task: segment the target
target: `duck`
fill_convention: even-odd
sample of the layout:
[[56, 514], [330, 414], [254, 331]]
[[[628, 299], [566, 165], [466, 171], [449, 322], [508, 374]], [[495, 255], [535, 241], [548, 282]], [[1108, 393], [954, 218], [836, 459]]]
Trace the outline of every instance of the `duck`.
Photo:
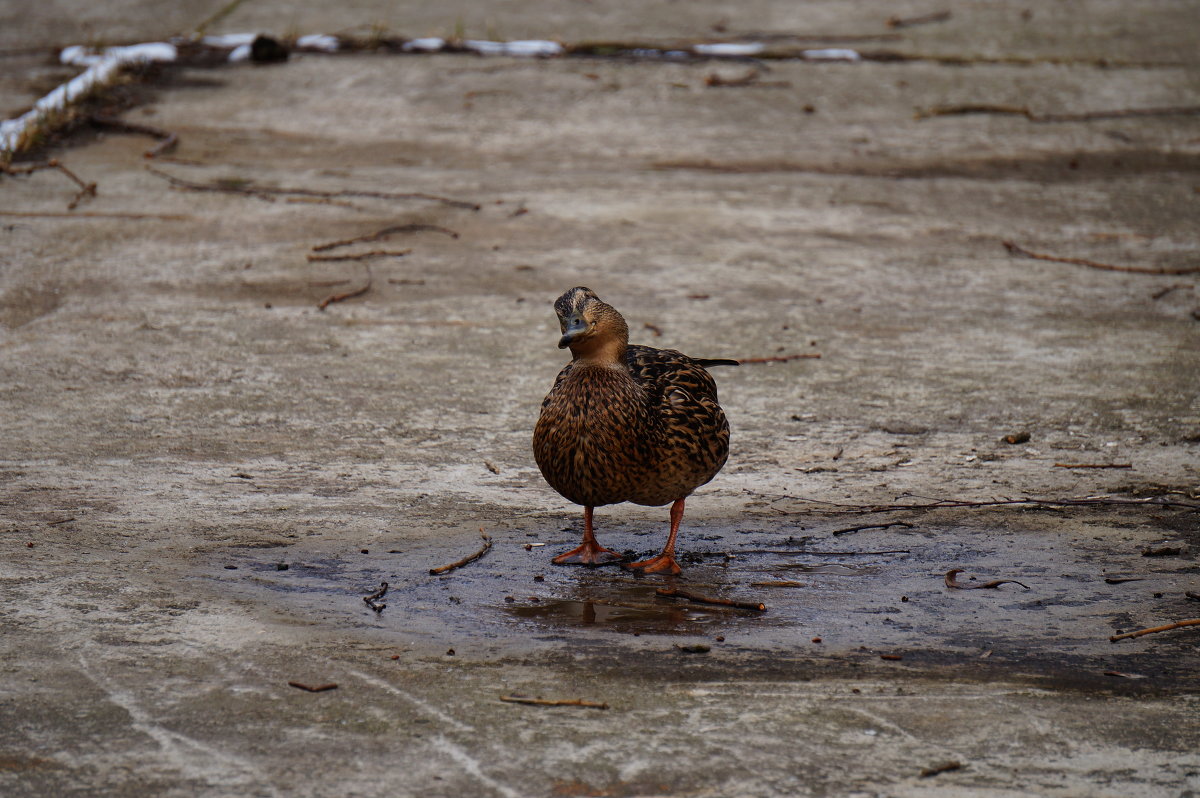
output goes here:
[[[678, 351], [628, 343], [629, 329], [623, 315], [587, 287], [577, 286], [565, 292], [553, 303], [561, 331], [558, 348], [569, 348], [572, 360], [560, 371], [543, 403], [534, 430], [532, 446], [536, 462], [547, 483], [564, 498], [585, 508], [582, 544], [551, 559], [554, 564], [596, 566], [614, 563], [645, 573], [679, 574], [681, 569], [674, 552], [687, 497], [716, 476], [728, 459], [730, 427], [718, 400], [717, 385], [706, 367], [739, 364], [736, 360], [692, 358]], [[593, 508], [626, 502], [652, 507], [671, 504], [669, 533], [662, 553], [645, 560], [626, 564], [621, 554], [598, 544], [593, 527]]]

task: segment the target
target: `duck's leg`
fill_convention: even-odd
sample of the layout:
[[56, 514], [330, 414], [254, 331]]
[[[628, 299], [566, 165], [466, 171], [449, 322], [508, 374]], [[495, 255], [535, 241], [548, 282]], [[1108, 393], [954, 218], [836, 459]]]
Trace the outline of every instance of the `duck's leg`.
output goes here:
[[584, 565], [595, 566], [618, 562], [622, 559], [622, 555], [612, 550], [600, 546], [596, 540], [593, 529], [593, 507], [585, 506], [584, 514], [585, 528], [581, 545], [571, 550], [553, 558], [552, 563], [558, 565]]
[[681, 568], [673, 556], [676, 538], [684, 512], [685, 498], [680, 498], [673, 503], [670, 513], [671, 524], [669, 536], [662, 552], [658, 555], [646, 560], [627, 564], [623, 567], [637, 569], [647, 573], [664, 573], [673, 575], [681, 572]]

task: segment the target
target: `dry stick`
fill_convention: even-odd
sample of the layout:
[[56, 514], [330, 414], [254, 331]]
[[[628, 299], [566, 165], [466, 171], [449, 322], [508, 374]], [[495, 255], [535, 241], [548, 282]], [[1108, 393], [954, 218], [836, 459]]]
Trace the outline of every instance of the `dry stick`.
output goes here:
[[151, 159], [170, 151], [178, 144], [178, 134], [160, 128], [94, 114], [89, 117], [92, 124], [131, 133], [143, 134], [160, 140], [155, 146], [143, 153], [145, 158]]
[[1137, 637], [1148, 634], [1162, 632], [1184, 627], [1195, 626], [1200, 625], [1200, 618], [1195, 618], [1155, 627], [1147, 628], [1135, 631], [1111, 636], [1110, 641], [1115, 642], [1124, 639]]
[[58, 170], [80, 187], [79, 191], [68, 205], [68, 210], [74, 210], [85, 197], [96, 197], [97, 186], [95, 182], [87, 183], [57, 160], [52, 158], [42, 163], [37, 163], [26, 166], [16, 167], [0, 164], [0, 172], [13, 176], [25, 175], [48, 169]]
[[337, 256], [317, 255], [309, 254], [306, 259], [310, 262], [331, 262], [354, 261], [366, 260], [378, 257], [402, 257], [412, 253], [411, 249], [389, 251], [391, 250], [377, 250], [358, 254]]
[[[1061, 499], [1057, 500], [1032, 498], [980, 501], [954, 500], [938, 500], [923, 504], [851, 505], [806, 498], [783, 496], [793, 500], [828, 505], [839, 508], [829, 514], [868, 514], [903, 511], [920, 511], [940, 509], [995, 507], [1002, 506], [1026, 505], [1050, 507], [1103, 506], [1152, 506], [1200, 511], [1200, 503], [1184, 502], [1153, 497], [1142, 499], [1091, 498]], [[788, 511], [781, 510], [785, 514], [792, 514]]]
[[499, 700], [503, 702], [542, 706], [574, 706], [606, 710], [610, 706], [606, 703], [596, 702], [579, 699], [570, 699], [556, 700], [537, 698], [530, 698], [510, 695], [508, 696], [500, 696]]
[[829, 551], [795, 550], [739, 549], [738, 554], [771, 554], [783, 556], [799, 556], [803, 555], [818, 556], [861, 556], [903, 553], [911, 553], [911, 550], [852, 551]]
[[908, 528], [913, 528], [914, 525], [906, 522], [889, 522], [891, 523], [862, 525], [836, 530], [831, 533], [834, 536], [860, 531], [872, 529], [884, 529], [896, 526]]
[[287, 685], [310, 692], [321, 692], [335, 689], [339, 686], [335, 683], [327, 683], [315, 685], [311, 685], [295, 681], [289, 681]]
[[904, 18], [894, 16], [887, 19], [885, 24], [892, 29], [903, 28], [946, 21], [950, 19], [952, 15], [950, 11], [946, 11], [936, 12], [914, 17]]
[[1026, 590], [1031, 589], [1026, 585], [1016, 580], [994, 580], [978, 584], [965, 584], [957, 582], [954, 576], [965, 571], [962, 569], [952, 569], [947, 571], [944, 577], [944, 582], [947, 588], [962, 589], [993, 589], [1007, 583], [1012, 583], [1017, 584]]
[[436, 575], [444, 574], [468, 564], [483, 557], [492, 546], [492, 538], [488, 535], [480, 527], [480, 532], [483, 543], [482, 547], [476, 552], [450, 564], [430, 569], [429, 574]]
[[766, 610], [766, 605], [760, 602], [748, 601], [740, 601], [715, 597], [710, 597], [688, 592], [674, 588], [657, 588], [656, 595], [667, 597], [680, 598], [697, 603], [726, 606], [762, 612]]
[[379, 192], [351, 190], [327, 191], [293, 188], [260, 187], [248, 182], [244, 184], [202, 184], [180, 178], [146, 165], [146, 169], [153, 174], [164, 179], [174, 187], [188, 190], [233, 193], [260, 198], [273, 199], [273, 196], [295, 196], [334, 199], [342, 197], [359, 197], [394, 200], [415, 199], [423, 199], [455, 207], [478, 211], [481, 207], [477, 204], [419, 192], [409, 193]]
[[383, 581], [377, 591], [362, 598], [369, 608], [378, 614], [385, 609], [387, 604], [377, 602], [387, 593], [389, 585], [388, 581]]
[[778, 362], [787, 362], [799, 359], [821, 359], [820, 353], [802, 353], [783, 356], [772, 356], [760, 357], [740, 358], [736, 359], [737, 363], [742, 365], [749, 364], [769, 363]]
[[1081, 469], [1132, 469], [1132, 463], [1085, 464], [1081, 463], [1056, 463], [1052, 466], [1058, 468]]
[[358, 243], [363, 243], [377, 241], [397, 233], [438, 232], [445, 234], [455, 239], [459, 238], [459, 234], [452, 230], [438, 225], [418, 223], [389, 226], [374, 233], [313, 246], [312, 252], [321, 252]]
[[369, 266], [366, 266], [367, 276], [367, 280], [365, 285], [358, 289], [343, 293], [330, 295], [323, 300], [318, 304], [318, 310], [323, 311], [329, 305], [334, 303], [343, 301], [363, 295], [371, 289], [372, 285], [372, 275]]
[[0, 211], [0, 217], [39, 218], [74, 219], [94, 218], [136, 220], [145, 220], [182, 221], [191, 219], [190, 215], [182, 214], [124, 213], [114, 212], [110, 213], [100, 212], [80, 212], [76, 213], [58, 212]]
[[1121, 109], [1070, 114], [1034, 114], [1027, 106], [1015, 106], [988, 104], [965, 104], [959, 105], [936, 106], [916, 111], [914, 115], [917, 120], [941, 116], [951, 116], [981, 114], [1019, 115], [1034, 123], [1055, 123], [1158, 116], [1171, 116], [1200, 114], [1200, 106], [1174, 106], [1138, 109]]
[[1004, 247], [1012, 254], [1039, 260], [1077, 265], [1103, 270], [1130, 273], [1160, 275], [1178, 275], [1200, 273], [1200, 267], [1189, 267], [1174, 269], [1154, 269], [1107, 264], [1080, 258], [1061, 257], [1034, 252], [1025, 249], [1009, 241], [1002, 241]]

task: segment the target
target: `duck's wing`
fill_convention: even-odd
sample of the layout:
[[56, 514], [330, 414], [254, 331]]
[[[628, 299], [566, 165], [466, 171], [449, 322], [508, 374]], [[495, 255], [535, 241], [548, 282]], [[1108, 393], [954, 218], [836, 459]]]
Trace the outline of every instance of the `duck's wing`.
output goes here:
[[673, 401], [668, 395], [671, 390], [683, 391], [694, 401], [708, 400], [715, 404], [718, 400], [716, 383], [706, 370], [705, 365], [736, 364], [736, 361], [718, 361], [695, 359], [674, 350], [660, 349], [639, 345], [629, 345], [626, 354], [626, 363], [632, 375], [643, 387], [652, 401], [666, 401], [677, 404], [682, 397], [676, 397]]

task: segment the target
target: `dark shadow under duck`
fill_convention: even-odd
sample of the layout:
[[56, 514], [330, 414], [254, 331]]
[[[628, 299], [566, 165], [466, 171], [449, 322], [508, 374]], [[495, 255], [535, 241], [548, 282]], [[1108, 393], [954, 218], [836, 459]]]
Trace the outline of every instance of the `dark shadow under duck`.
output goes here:
[[672, 503], [670, 534], [661, 555], [625, 566], [648, 572], [679, 573], [673, 551], [687, 496], [716, 475], [728, 458], [729, 425], [718, 403], [716, 384], [704, 366], [737, 365], [737, 361], [694, 359], [676, 351], [628, 344], [628, 327], [622, 315], [586, 287], [575, 287], [554, 302], [562, 333], [558, 346], [571, 349], [573, 361], [561, 370], [543, 404], [533, 437], [534, 458], [547, 482], [566, 499], [584, 506], [585, 528], [581, 545], [552, 559], [555, 564], [600, 565], [621, 560], [621, 555], [598, 544], [592, 525], [593, 507], [629, 501], [650, 507]]

